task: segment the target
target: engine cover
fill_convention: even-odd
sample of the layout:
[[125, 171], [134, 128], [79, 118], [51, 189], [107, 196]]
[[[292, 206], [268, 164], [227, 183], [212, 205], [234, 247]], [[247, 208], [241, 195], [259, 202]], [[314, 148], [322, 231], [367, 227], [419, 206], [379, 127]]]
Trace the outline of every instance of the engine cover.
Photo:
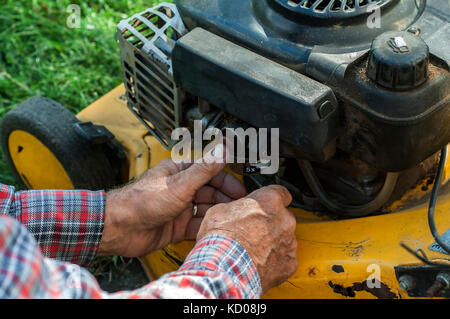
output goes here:
[[273, 128], [280, 128], [280, 139], [297, 150], [297, 156], [320, 162], [327, 160], [335, 153], [338, 125], [337, 102], [333, 92], [330, 88], [314, 80], [200, 28], [196, 28], [178, 41], [172, 55], [175, 81], [178, 85], [192, 94], [205, 100], [229, 114], [256, 127]]
[[[375, 1], [335, 0], [215, 0], [205, 1], [176, 0], [176, 5], [189, 32], [199, 27], [327, 86], [332, 90], [338, 101], [336, 130], [337, 134], [337, 147], [356, 156], [377, 168], [386, 171], [401, 171], [418, 164], [450, 142], [450, 78], [449, 74], [450, 48], [450, 29], [448, 21], [448, 2], [444, 0], [423, 1], [397, 0], [378, 1], [377, 7], [373, 7]], [[277, 117], [293, 119], [280, 125], [280, 134], [292, 144], [305, 147], [298, 141], [304, 131], [300, 132], [298, 128], [308, 128], [303, 119], [308, 118], [308, 108], [285, 108], [273, 105], [272, 109], [278, 109]], [[310, 131], [308, 138], [313, 141], [316, 136], [327, 136], [336, 126], [324, 126], [324, 132]], [[185, 66], [179, 63], [174, 66], [174, 71], [190, 68], [191, 73], [200, 72], [200, 64]], [[237, 103], [235, 112], [230, 112], [238, 117], [247, 114], [248, 103], [242, 104]], [[215, 73], [204, 86], [204, 92], [209, 84], [217, 89], [216, 84], [221, 82], [221, 73]], [[392, 64], [382, 64], [386, 59], [379, 53], [391, 56], [391, 60], [407, 61], [398, 67]], [[381, 25], [369, 26], [370, 20], [380, 10]], [[372, 47], [379, 38], [382, 48]], [[316, 156], [314, 160], [325, 160], [328, 156]], [[183, 55], [177, 54], [176, 60], [183, 60]], [[412, 43], [411, 37], [417, 37], [416, 45]], [[388, 36], [391, 31], [399, 31], [393, 36]], [[215, 95], [220, 96], [221, 92], [215, 90]], [[417, 54], [422, 60], [414, 60]], [[197, 57], [201, 57], [204, 53], [198, 52]], [[185, 79], [181, 84], [192, 82]], [[260, 121], [259, 126], [268, 124]], [[305, 148], [306, 154], [311, 152]]]

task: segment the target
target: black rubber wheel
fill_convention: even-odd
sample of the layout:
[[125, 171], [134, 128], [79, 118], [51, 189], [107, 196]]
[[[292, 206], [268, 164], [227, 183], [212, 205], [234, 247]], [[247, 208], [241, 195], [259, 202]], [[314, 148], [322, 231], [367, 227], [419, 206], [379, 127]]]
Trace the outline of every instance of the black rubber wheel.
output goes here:
[[[9, 136], [15, 131], [24, 131], [30, 134], [42, 143], [56, 158], [62, 166], [76, 189], [83, 189], [96, 190], [105, 189], [118, 184], [119, 177], [111, 162], [108, 158], [105, 145], [93, 145], [77, 134], [74, 128], [74, 124], [80, 121], [68, 110], [60, 104], [45, 97], [32, 97], [19, 105], [5, 115], [0, 125], [1, 143], [5, 159], [12, 170], [17, 180], [25, 187], [29, 186], [15, 167], [9, 148]], [[42, 170], [46, 170], [46, 163], [42, 163]]]

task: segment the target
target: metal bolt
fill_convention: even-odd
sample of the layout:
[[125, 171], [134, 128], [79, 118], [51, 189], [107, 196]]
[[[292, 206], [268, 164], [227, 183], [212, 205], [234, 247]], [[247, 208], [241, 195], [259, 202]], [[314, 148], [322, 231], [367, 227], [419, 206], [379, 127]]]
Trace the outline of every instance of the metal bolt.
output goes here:
[[413, 33], [415, 35], [419, 35], [421, 31], [420, 29], [415, 27], [412, 27], [408, 29], [408, 32]]
[[445, 272], [440, 272], [436, 277], [436, 279], [432, 286], [427, 290], [427, 296], [432, 297], [438, 296], [441, 292], [445, 290], [450, 289], [450, 274]]
[[441, 272], [436, 276], [436, 280], [441, 282], [442, 283], [444, 287], [443, 289], [445, 290], [450, 289], [450, 274], [447, 272]]
[[415, 280], [409, 275], [402, 275], [399, 279], [399, 284], [400, 288], [406, 291], [409, 291], [415, 288]]

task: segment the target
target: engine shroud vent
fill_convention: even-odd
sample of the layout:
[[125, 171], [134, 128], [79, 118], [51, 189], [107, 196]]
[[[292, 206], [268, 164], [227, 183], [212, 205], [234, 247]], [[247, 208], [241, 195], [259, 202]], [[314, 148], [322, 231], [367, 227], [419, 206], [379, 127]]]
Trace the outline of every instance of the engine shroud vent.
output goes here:
[[381, 7], [391, 2], [393, 0], [273, 0], [291, 11], [309, 16], [327, 18], [337, 18], [352, 17], [370, 13], [372, 9], [371, 6], [376, 5], [377, 7]]
[[124, 81], [129, 108], [156, 138], [168, 149], [172, 149], [171, 132], [180, 125], [181, 121], [181, 91], [174, 82], [172, 72], [171, 51], [177, 39], [187, 32], [175, 5], [167, 3], [162, 3], [155, 7], [134, 15], [128, 19], [121, 21], [118, 26], [118, 35], [122, 62]]

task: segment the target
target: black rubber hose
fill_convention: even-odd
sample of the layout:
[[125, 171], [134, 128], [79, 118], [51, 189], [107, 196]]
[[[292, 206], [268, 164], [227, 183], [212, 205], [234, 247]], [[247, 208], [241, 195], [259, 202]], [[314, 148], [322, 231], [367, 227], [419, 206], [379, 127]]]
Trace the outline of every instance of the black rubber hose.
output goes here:
[[440, 161], [433, 188], [431, 194], [428, 211], [428, 221], [430, 230], [434, 238], [441, 248], [450, 254], [450, 246], [443, 241], [436, 228], [434, 217], [435, 208], [438, 192], [439, 187], [441, 183], [442, 176], [444, 169], [447, 156], [447, 147], [444, 147], [441, 152]]
[[318, 199], [320, 203], [330, 210], [343, 217], [361, 217], [366, 216], [376, 211], [386, 203], [394, 190], [398, 179], [398, 173], [387, 173], [384, 185], [375, 198], [370, 202], [360, 205], [349, 205], [336, 202], [332, 200], [323, 188], [315, 173], [313, 168], [310, 162], [306, 160], [299, 160], [299, 164], [302, 171], [309, 186], [314, 194]]

